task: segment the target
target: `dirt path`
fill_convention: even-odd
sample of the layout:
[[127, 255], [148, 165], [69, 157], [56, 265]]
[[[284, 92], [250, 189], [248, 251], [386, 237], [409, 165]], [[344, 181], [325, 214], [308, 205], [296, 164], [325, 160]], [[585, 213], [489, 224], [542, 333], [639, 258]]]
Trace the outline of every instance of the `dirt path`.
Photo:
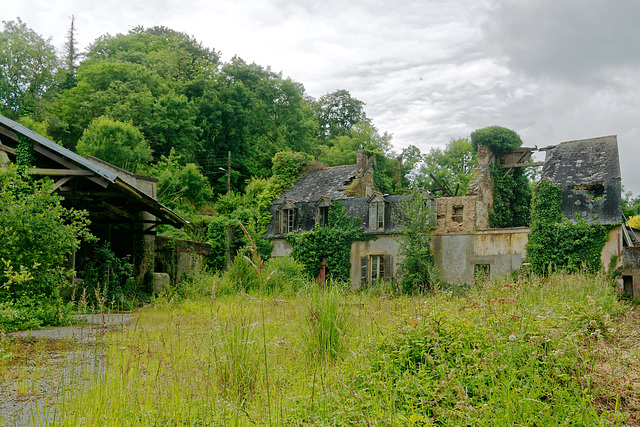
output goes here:
[[53, 422], [59, 415], [56, 410], [56, 400], [64, 393], [78, 387], [78, 381], [95, 381], [99, 379], [104, 367], [104, 350], [103, 339], [106, 332], [130, 326], [132, 321], [132, 313], [119, 313], [115, 314], [93, 314], [78, 317], [81, 324], [73, 326], [15, 332], [7, 335], [3, 347], [6, 354], [12, 355], [0, 362], [0, 426], [21, 426], [40, 425], [46, 422]]

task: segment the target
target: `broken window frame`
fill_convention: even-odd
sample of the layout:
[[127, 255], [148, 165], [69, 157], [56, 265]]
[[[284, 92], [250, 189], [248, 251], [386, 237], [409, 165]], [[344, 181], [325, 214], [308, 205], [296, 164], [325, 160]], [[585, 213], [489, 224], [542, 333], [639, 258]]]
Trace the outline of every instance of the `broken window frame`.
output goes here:
[[459, 224], [463, 224], [464, 216], [464, 206], [458, 205], [454, 205], [453, 204], [452, 209], [451, 221]]

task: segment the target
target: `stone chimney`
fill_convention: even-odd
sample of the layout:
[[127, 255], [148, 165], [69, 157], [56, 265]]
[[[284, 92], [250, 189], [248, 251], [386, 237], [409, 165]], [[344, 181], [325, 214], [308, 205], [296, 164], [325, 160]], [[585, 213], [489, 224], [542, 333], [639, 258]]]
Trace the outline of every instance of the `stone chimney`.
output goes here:
[[366, 150], [362, 149], [358, 149], [357, 152], [356, 175], [358, 177], [362, 175], [367, 168], [369, 161], [369, 159], [366, 153]]

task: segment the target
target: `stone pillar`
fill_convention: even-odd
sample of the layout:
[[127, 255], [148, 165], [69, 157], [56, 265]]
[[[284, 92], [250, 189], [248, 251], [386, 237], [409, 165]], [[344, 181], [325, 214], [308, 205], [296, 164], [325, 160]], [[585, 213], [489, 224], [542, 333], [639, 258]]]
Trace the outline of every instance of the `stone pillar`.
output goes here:
[[[142, 234], [141, 239], [141, 246], [140, 259], [138, 273], [138, 279], [140, 283], [143, 283], [148, 273], [150, 278], [154, 271], [155, 263], [155, 234], [148, 234], [153, 232], [148, 230], [147, 234]], [[144, 221], [154, 221], [157, 217], [147, 212], [141, 212], [137, 215]], [[153, 224], [149, 222], [145, 223], [143, 222], [140, 226], [142, 232]]]

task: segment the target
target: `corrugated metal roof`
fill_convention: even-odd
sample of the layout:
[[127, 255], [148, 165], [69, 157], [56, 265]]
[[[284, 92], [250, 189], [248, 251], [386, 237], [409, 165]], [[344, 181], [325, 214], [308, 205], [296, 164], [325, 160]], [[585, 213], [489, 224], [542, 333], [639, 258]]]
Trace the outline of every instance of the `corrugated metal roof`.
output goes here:
[[92, 172], [133, 195], [144, 203], [151, 210], [150, 213], [159, 216], [169, 217], [178, 226], [189, 223], [170, 209], [160, 203], [154, 198], [122, 179], [115, 173], [106, 169], [68, 149], [44, 137], [16, 122], [0, 114], [0, 125], [7, 127], [17, 133], [22, 135], [39, 144], [58, 155]]

